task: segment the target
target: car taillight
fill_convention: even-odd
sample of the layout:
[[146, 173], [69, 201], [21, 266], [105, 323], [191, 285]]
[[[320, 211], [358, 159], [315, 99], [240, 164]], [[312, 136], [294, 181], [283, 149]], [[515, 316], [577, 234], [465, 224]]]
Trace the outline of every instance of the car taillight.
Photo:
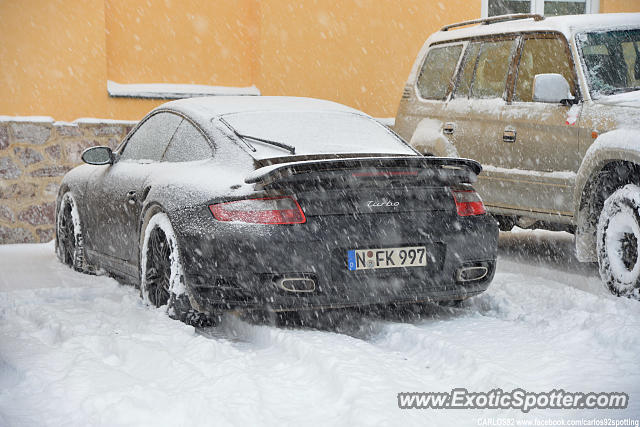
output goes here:
[[306, 218], [300, 206], [296, 200], [289, 196], [281, 197], [241, 200], [211, 205], [208, 207], [217, 221], [234, 221], [247, 223], [264, 224], [298, 224], [306, 222]]
[[472, 190], [467, 190], [453, 189], [452, 192], [456, 205], [458, 216], [465, 216], [480, 215], [486, 213], [484, 205], [480, 197], [476, 191]]

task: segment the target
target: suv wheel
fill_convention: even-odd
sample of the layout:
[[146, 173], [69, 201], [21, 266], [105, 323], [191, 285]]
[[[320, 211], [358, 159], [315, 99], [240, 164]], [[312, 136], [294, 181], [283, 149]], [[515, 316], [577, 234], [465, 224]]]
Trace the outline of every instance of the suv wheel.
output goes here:
[[597, 237], [597, 251], [600, 274], [605, 284], [612, 293], [619, 296], [624, 296], [640, 300], [640, 257], [639, 253], [640, 233], [640, 187], [630, 184], [613, 193], [605, 202], [598, 222]]

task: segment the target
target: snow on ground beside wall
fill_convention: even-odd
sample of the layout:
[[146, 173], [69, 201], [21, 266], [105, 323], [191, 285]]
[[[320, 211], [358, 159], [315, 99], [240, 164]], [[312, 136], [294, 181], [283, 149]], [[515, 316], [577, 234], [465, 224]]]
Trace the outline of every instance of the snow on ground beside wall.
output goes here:
[[[476, 425], [480, 417], [555, 418], [640, 418], [640, 303], [608, 296], [592, 267], [576, 264], [563, 253], [571, 243], [565, 232], [539, 236], [536, 231], [502, 234], [499, 270], [489, 291], [455, 310], [429, 306], [419, 314], [353, 314], [338, 324], [318, 324], [317, 328], [253, 325], [229, 316], [220, 326], [199, 331], [168, 318], [162, 310], [143, 305], [136, 290], [104, 277], [89, 276], [74, 272], [56, 261], [52, 244], [0, 246], [0, 426], [152, 425], [156, 426], [243, 425]], [[629, 409], [622, 411], [567, 411], [535, 410], [527, 415], [514, 411], [478, 410], [398, 410], [396, 394], [401, 391], [448, 391], [456, 386], [486, 392], [495, 387], [548, 391], [557, 387], [570, 391], [626, 391], [631, 397]]]

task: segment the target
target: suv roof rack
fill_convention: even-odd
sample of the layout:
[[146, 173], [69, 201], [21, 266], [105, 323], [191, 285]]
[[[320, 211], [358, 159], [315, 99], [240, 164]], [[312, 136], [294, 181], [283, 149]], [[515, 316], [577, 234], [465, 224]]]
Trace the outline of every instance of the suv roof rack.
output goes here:
[[441, 31], [447, 31], [453, 28], [455, 28], [475, 24], [481, 24], [485, 25], [495, 23], [523, 19], [532, 18], [536, 21], [541, 21], [545, 17], [539, 14], [527, 13], [519, 13], [517, 14], [509, 14], [477, 19], [465, 21], [457, 23], [446, 25], [441, 28]]

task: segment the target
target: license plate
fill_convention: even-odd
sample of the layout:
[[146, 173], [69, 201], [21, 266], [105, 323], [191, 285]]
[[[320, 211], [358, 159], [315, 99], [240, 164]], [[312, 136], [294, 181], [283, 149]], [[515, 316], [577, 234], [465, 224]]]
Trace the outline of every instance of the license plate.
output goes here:
[[353, 271], [359, 270], [392, 268], [407, 267], [417, 267], [426, 266], [426, 261], [427, 255], [425, 246], [414, 246], [412, 247], [384, 248], [372, 249], [356, 249], [347, 251], [348, 270]]

